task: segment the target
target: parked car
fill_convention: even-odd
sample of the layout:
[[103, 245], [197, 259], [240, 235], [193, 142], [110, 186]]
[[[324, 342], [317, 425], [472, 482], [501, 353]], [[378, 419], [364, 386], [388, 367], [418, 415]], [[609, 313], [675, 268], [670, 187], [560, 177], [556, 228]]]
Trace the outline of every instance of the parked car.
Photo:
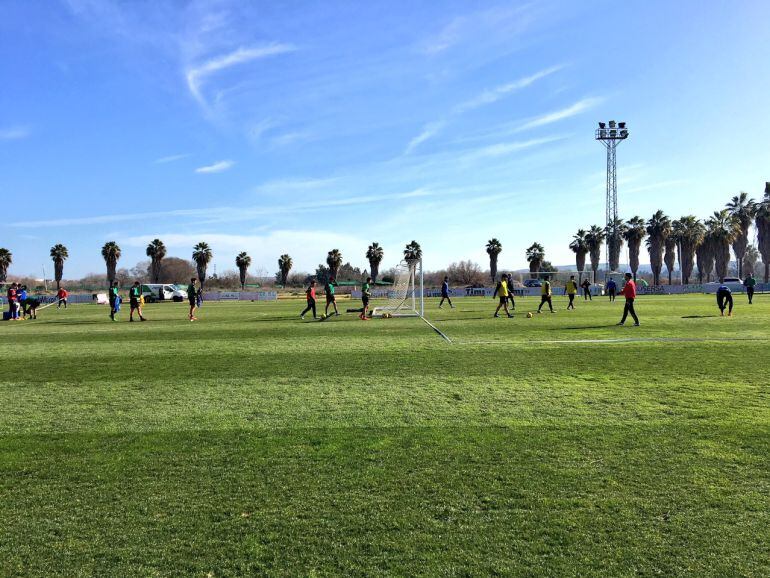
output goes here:
[[540, 280], [536, 279], [525, 279], [522, 284], [526, 287], [540, 287], [542, 286], [542, 282]]
[[740, 292], [744, 290], [743, 284], [740, 278], [734, 277], [724, 277], [724, 284], [717, 281], [704, 284], [703, 286], [706, 293], [716, 293], [719, 286], [723, 284], [727, 286], [731, 291], [736, 292]]
[[186, 290], [176, 285], [168, 284], [145, 284], [141, 286], [143, 296], [144, 296], [147, 301], [152, 302], [166, 300], [177, 302], [181, 302], [186, 300], [188, 296]]

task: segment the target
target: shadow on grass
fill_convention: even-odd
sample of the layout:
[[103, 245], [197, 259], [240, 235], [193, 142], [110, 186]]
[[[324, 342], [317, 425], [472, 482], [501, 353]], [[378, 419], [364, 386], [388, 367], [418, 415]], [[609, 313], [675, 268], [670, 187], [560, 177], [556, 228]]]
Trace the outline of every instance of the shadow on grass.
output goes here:
[[617, 325], [616, 323], [612, 323], [607, 325], [582, 326], [568, 327], [559, 327], [548, 329], [551, 331], [576, 330], [597, 329], [604, 329], [616, 327]]
[[682, 319], [697, 319], [708, 318], [712, 318], [719, 317], [716, 315], [690, 315], [686, 316], [682, 316]]

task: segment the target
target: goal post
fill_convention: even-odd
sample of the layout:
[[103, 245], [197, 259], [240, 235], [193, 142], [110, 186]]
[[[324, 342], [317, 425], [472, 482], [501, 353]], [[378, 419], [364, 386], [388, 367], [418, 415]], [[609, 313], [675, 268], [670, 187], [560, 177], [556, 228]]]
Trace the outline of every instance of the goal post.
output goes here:
[[401, 261], [396, 268], [392, 287], [388, 288], [385, 296], [386, 300], [384, 304], [375, 306], [372, 310], [372, 315], [381, 317], [387, 314], [394, 317], [407, 317], [411, 316], [424, 317], [424, 300], [422, 259], [418, 260]]

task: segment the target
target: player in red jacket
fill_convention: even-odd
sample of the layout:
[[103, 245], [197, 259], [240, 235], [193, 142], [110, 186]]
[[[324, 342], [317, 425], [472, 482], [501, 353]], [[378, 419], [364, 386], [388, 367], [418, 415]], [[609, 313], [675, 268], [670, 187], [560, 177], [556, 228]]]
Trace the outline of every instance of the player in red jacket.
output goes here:
[[632, 279], [631, 273], [625, 273], [625, 284], [620, 292], [625, 298], [625, 304], [623, 316], [618, 325], [624, 325], [628, 315], [630, 314], [635, 321], [634, 326], [639, 326], [640, 324], [634, 309], [634, 303], [636, 296], [636, 287], [635, 283]]
[[301, 318], [304, 319], [304, 315], [308, 312], [312, 310], [314, 319], [317, 319], [316, 308], [316, 281], [312, 280], [309, 286], [306, 291], [307, 306], [300, 315]]
[[57, 297], [58, 301], [57, 309], [60, 309], [63, 305], [66, 310], [67, 306], [68, 293], [64, 287], [60, 287], [57, 293]]

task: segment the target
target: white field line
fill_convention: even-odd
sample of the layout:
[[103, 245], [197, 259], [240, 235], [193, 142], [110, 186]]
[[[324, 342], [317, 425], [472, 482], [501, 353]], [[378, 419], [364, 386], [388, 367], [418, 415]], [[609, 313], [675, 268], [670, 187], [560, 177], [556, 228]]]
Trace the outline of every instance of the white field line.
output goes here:
[[689, 338], [685, 337], [681, 338], [661, 337], [642, 337], [636, 338], [631, 337], [627, 338], [608, 338], [602, 339], [598, 338], [590, 339], [558, 340], [527, 340], [511, 341], [509, 340], [489, 341], [454, 340], [454, 343], [460, 345], [491, 345], [500, 344], [504, 345], [517, 344], [593, 344], [616, 343], [664, 342], [719, 342], [742, 341], [768, 341], [770, 338], [762, 337], [719, 337]]

